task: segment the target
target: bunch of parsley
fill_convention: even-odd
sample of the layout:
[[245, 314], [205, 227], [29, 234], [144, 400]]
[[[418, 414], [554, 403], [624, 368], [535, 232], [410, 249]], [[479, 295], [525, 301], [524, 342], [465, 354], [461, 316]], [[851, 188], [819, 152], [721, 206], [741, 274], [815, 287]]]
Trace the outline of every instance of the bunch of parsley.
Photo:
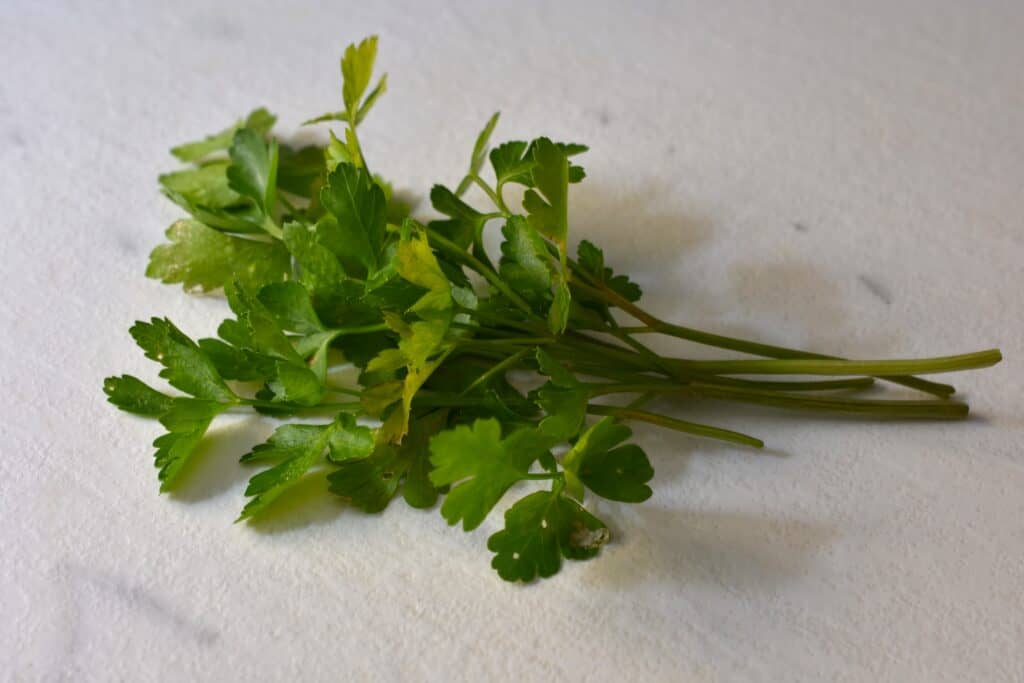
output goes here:
[[[154, 248], [146, 275], [193, 290], [224, 290], [233, 315], [219, 325], [216, 338], [191, 339], [166, 318], [136, 323], [130, 332], [147, 357], [163, 366], [159, 376], [188, 396], [169, 396], [128, 375], [106, 379], [108, 399], [124, 411], [157, 418], [167, 431], [154, 442], [162, 491], [172, 489], [216, 416], [246, 408], [284, 420], [315, 417], [313, 422], [287, 421], [241, 460], [265, 468], [250, 479], [240, 520], [257, 517], [303, 478], [326, 469], [330, 491], [369, 513], [383, 510], [398, 493], [413, 507], [431, 507], [442, 495], [441, 513], [448, 522], [474, 530], [513, 485], [530, 480], [542, 487], [507, 508], [504, 527], [487, 541], [500, 577], [512, 581], [551, 576], [568, 559], [590, 559], [610, 537], [606, 525], [582, 505], [589, 494], [633, 504], [649, 498], [653, 467], [624, 422], [633, 420], [756, 448], [763, 442], [753, 437], [644, 410], [645, 403], [664, 395], [896, 418], [960, 418], [968, 406], [948, 398], [955, 389], [911, 375], [989, 366], [1001, 360], [998, 350], [926, 360], [852, 361], [725, 337], [668, 323], [639, 308], [640, 288], [625, 276], [612, 272], [598, 246], [582, 240], [574, 258], [567, 249], [569, 188], [586, 176], [574, 160], [587, 147], [540, 138], [488, 146], [499, 115], [493, 115], [475, 142], [467, 172], [454, 191], [440, 184], [431, 188], [431, 204], [445, 219], [424, 223], [413, 218], [385, 180], [371, 172], [356, 130], [386, 89], [386, 75], [371, 87], [377, 44], [373, 37], [347, 48], [341, 61], [343, 109], [308, 121], [343, 124], [343, 136], [331, 133], [326, 145], [292, 149], [269, 134], [276, 118], [262, 108], [220, 133], [171, 150], [188, 168], [159, 177], [165, 194], [191, 216], [170, 226], [167, 243]], [[653, 332], [762, 357], [756, 360], [697, 361], [658, 355], [639, 339]], [[850, 396], [872, 385], [875, 377], [933, 394], [935, 400], [869, 400]], [[476, 208], [460, 198], [472, 184], [482, 189], [492, 206]], [[500, 254], [487, 253], [482, 236], [491, 225], [502, 230]], [[831, 375], [840, 379], [779, 381], [749, 378], [764, 375]], [[359, 370], [358, 387], [338, 381], [336, 369], [353, 366]], [[635, 397], [625, 405], [594, 400], [618, 393]], [[506, 202], [512, 191], [521, 192], [521, 213]], [[533, 391], [522, 391], [524, 375], [535, 379]], [[621, 313], [636, 320], [636, 326], [620, 325]], [[485, 180], [484, 167], [489, 160], [494, 181]]]

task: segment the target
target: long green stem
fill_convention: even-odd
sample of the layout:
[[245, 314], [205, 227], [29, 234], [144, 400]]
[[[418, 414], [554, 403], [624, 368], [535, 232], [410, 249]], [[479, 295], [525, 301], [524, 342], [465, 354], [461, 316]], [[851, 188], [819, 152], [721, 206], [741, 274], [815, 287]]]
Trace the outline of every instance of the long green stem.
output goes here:
[[532, 350], [529, 348], [525, 348], [506, 358], [489, 369], [479, 376], [465, 389], [459, 394], [463, 397], [477, 387], [485, 383], [492, 377], [513, 367], [528, 354]]
[[799, 395], [788, 395], [784, 393], [749, 389], [743, 390], [726, 387], [695, 384], [687, 388], [688, 394], [699, 397], [742, 402], [777, 407], [872, 416], [882, 418], [917, 419], [959, 419], [968, 416], [968, 404], [945, 399], [935, 400], [876, 400]]
[[1001, 353], [996, 348], [973, 353], [924, 359], [855, 361], [847, 360], [819, 360], [799, 359], [765, 360], [701, 361], [677, 360], [674, 364], [683, 369], [690, 369], [700, 372], [720, 374], [788, 374], [837, 375], [863, 375], [886, 376], [949, 372], [992, 366], [1001, 360]]
[[[584, 284], [576, 280], [573, 285], [619, 308], [645, 324], [654, 331], [701, 344], [777, 359], [797, 359], [842, 360], [838, 357], [831, 356], [722, 336], [666, 322], [648, 313], [605, 286], [593, 287]], [[909, 376], [882, 376], [878, 378], [945, 398], [955, 392], [955, 388], [950, 385], [932, 382]]]
[[597, 415], [608, 415], [620, 418], [641, 421], [686, 433], [759, 448], [764, 446], [763, 441], [754, 437], [737, 432], [706, 425], [684, 421], [651, 412], [629, 408], [620, 408], [612, 406], [594, 405], [588, 405], [587, 412]]
[[310, 406], [300, 405], [289, 403], [254, 399], [240, 398], [238, 404], [254, 407], [272, 408], [277, 410], [286, 409], [301, 411], [322, 410], [330, 409], [335, 410], [361, 410], [361, 401], [331, 402], [323, 402]]
[[498, 207], [501, 216], [507, 216], [511, 213], [505, 205], [501, 197], [477, 174], [471, 174], [470, 177], [472, 181], [486, 193], [497, 209]]
[[616, 393], [637, 393], [642, 392], [696, 398], [716, 399], [785, 408], [863, 415], [885, 418], [928, 419], [956, 419], [965, 417], [968, 413], [968, 406], [962, 402], [946, 400], [872, 400], [787, 394], [783, 392], [749, 388], [745, 389], [699, 382], [678, 386], [655, 383], [647, 383], [608, 385], [590, 385], [592, 397]]

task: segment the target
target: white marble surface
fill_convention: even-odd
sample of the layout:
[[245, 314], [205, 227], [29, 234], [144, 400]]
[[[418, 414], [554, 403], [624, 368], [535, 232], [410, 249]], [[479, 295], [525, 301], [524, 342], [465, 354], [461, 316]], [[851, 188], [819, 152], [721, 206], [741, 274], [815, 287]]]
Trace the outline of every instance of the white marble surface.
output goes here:
[[[779, 2], [246, 3], [7, 0], [0, 4], [0, 205], [2, 212], [0, 539], [0, 679], [21, 681], [280, 680], [1024, 681], [1024, 426], [1021, 416], [1024, 345], [1024, 3], [951, 1]], [[101, 379], [114, 371], [156, 375], [126, 335], [133, 319], [166, 313], [191, 334], [209, 334], [225, 310], [217, 298], [193, 298], [142, 277], [148, 251], [178, 212], [157, 193], [155, 174], [174, 165], [165, 150], [263, 103], [278, 112], [284, 132], [339, 101], [337, 60], [344, 43], [376, 31], [392, 88], [365, 126], [365, 142], [376, 167], [421, 195], [435, 180], [456, 181], [478, 127], [495, 108], [504, 112], [498, 138], [543, 134], [589, 142], [588, 180], [572, 194], [574, 231], [604, 244], [615, 266], [639, 273], [656, 312], [712, 329], [861, 357], [945, 354], [1001, 345], [1007, 360], [996, 369], [954, 378], [977, 415], [962, 424], [866, 424], [712, 406], [681, 410], [763, 436], [773, 450], [764, 456], [650, 430], [637, 430], [658, 471], [653, 499], [639, 506], [599, 504], [617, 539], [596, 561], [572, 564], [555, 579], [525, 588], [503, 584], [491, 571], [484, 541], [501, 516], [470, 535], [448, 529], [438, 515], [396, 506], [375, 518], [326, 502], [260, 528], [233, 525], [247, 474], [234, 460], [272, 427], [255, 419], [219, 422], [199, 470], [178, 495], [159, 497], [148, 446], [157, 426], [116, 412], [102, 400]]]

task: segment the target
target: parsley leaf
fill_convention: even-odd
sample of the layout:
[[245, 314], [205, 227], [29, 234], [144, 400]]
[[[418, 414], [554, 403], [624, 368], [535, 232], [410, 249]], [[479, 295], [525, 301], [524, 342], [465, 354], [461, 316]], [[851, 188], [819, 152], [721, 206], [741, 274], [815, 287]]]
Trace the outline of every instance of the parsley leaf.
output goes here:
[[429, 477], [434, 486], [453, 485], [442, 504], [441, 513], [452, 526], [461, 520], [466, 531], [478, 527], [493, 507], [513, 484], [525, 478], [531, 465], [553, 445], [553, 441], [533, 428], [521, 428], [502, 439], [500, 423], [495, 419], [477, 419], [471, 426], [463, 425], [437, 435], [430, 441], [431, 463], [435, 466]]
[[539, 429], [544, 433], [560, 440], [568, 439], [578, 433], [584, 422], [589, 395], [582, 382], [544, 351], [538, 348], [536, 357], [540, 372], [548, 376], [549, 380], [536, 392], [536, 400], [546, 414], [539, 424]]
[[587, 240], [581, 240], [578, 246], [578, 264], [581, 270], [598, 282], [604, 284], [630, 302], [638, 301], [642, 295], [641, 289], [625, 275], [615, 275], [612, 269], [605, 264], [603, 251]]
[[607, 527], [577, 503], [555, 491], [540, 491], [524, 497], [505, 512], [505, 528], [488, 538], [488, 548], [496, 553], [491, 565], [505, 581], [530, 581], [539, 576], [543, 578], [550, 577], [559, 571], [563, 557], [575, 560], [589, 559], [596, 555], [609, 538]]
[[473, 148], [469, 170], [467, 174], [460, 183], [455, 194], [460, 196], [466, 192], [472, 182], [472, 177], [478, 175], [487, 157], [489, 139], [497, 123], [500, 116], [500, 111], [493, 114], [479, 134]]
[[583, 485], [605, 498], [622, 502], [641, 502], [651, 496], [651, 490], [646, 484], [653, 476], [654, 472], [643, 450], [634, 444], [616, 447], [632, 435], [631, 429], [609, 417], [605, 417], [586, 430], [562, 459], [568, 493], [581, 500]]
[[365, 170], [349, 163], [339, 163], [328, 178], [326, 186], [322, 189], [320, 197], [322, 204], [335, 218], [340, 237], [347, 254], [354, 260], [362, 264], [369, 274], [379, 269], [386, 228], [386, 198], [383, 190]]
[[139, 321], [129, 330], [132, 336], [145, 353], [146, 357], [164, 365], [159, 375], [173, 386], [198, 398], [224, 402], [235, 402], [236, 396], [226, 385], [211, 362], [197, 345], [167, 319], [154, 318], [148, 323]]
[[110, 403], [127, 412], [145, 416], [158, 417], [168, 412], [172, 406], [174, 399], [150, 387], [139, 379], [129, 375], [123, 375], [119, 377], [109, 377], [104, 380], [104, 391], [107, 395]]
[[200, 166], [161, 175], [157, 178], [165, 192], [182, 197], [190, 204], [215, 209], [222, 209], [236, 206], [245, 202], [245, 198], [230, 187], [227, 174], [229, 163], [225, 161], [214, 161]]
[[231, 144], [236, 132], [241, 128], [248, 128], [264, 135], [268, 133], [276, 121], [276, 117], [264, 108], [259, 108], [250, 113], [244, 121], [240, 121], [234, 125], [199, 141], [183, 144], [172, 149], [171, 153], [180, 160], [186, 162], [197, 161], [216, 152], [226, 150]]
[[430, 197], [433, 208], [443, 214], [450, 217], [451, 221], [444, 221], [443, 231], [452, 235], [455, 240], [467, 245], [474, 240], [479, 240], [480, 233], [486, 221], [487, 217], [461, 200], [456, 194], [442, 185], [435, 185], [431, 190]]
[[283, 281], [290, 274], [291, 266], [288, 252], [279, 241], [261, 241], [227, 235], [212, 229], [195, 220], [186, 219], [177, 221], [168, 228], [166, 235], [170, 242], [156, 247], [151, 253], [146, 275], [166, 283], [181, 283], [186, 290], [195, 289], [207, 291], [221, 287], [236, 279], [248, 288], [257, 289], [267, 283]]
[[236, 132], [229, 153], [232, 162], [226, 171], [231, 189], [254, 200], [265, 215], [270, 215], [274, 207], [276, 196], [276, 181], [278, 161], [278, 143], [274, 139], [268, 144], [258, 132], [248, 128], [244, 128]]
[[349, 500], [355, 506], [367, 512], [379, 512], [386, 507], [401, 485], [404, 498], [410, 506], [421, 508], [432, 506], [437, 501], [438, 491], [428, 479], [429, 464], [428, 440], [444, 426], [447, 416], [446, 411], [437, 411], [412, 421], [409, 433], [400, 445], [381, 444], [367, 457], [356, 457], [345, 453], [340, 457], [332, 451], [329, 457], [339, 468], [328, 477], [331, 491]]
[[531, 172], [535, 189], [528, 189], [524, 196], [523, 205], [528, 212], [531, 224], [541, 233], [555, 242], [564, 258], [568, 229], [568, 172], [569, 164], [566, 154], [547, 138], [539, 138], [534, 142], [533, 151], [535, 164]]
[[371, 79], [377, 51], [377, 36], [370, 36], [359, 43], [350, 45], [346, 48], [341, 64], [343, 79], [343, 101], [348, 112], [355, 112]]
[[230, 404], [206, 400], [183, 398], [176, 398], [167, 412], [159, 418], [162, 425], [167, 429], [167, 433], [157, 438], [152, 444], [157, 448], [155, 455], [155, 466], [159, 469], [158, 477], [161, 484], [161, 492], [171, 490], [177, 482], [185, 466], [193, 455], [196, 448], [208, 429], [214, 417], [230, 407]]
[[285, 425], [277, 429], [267, 442], [242, 459], [249, 461], [281, 458], [281, 462], [251, 478], [245, 494], [252, 497], [243, 510], [237, 521], [248, 519], [260, 514], [276, 499], [300, 480], [311, 468], [322, 460], [325, 452], [337, 444], [339, 449], [350, 451], [355, 447], [353, 442], [361, 442], [364, 448], [370, 443], [366, 437], [367, 428], [356, 425], [353, 418], [343, 412], [331, 423], [319, 426], [305, 425]]
[[501, 230], [505, 239], [501, 245], [502, 255], [499, 266], [499, 274], [516, 291], [525, 298], [532, 301], [545, 300], [550, 296], [552, 281], [551, 259], [546, 243], [537, 230], [522, 216], [510, 216]]
[[267, 285], [259, 290], [258, 299], [268, 311], [272, 314], [283, 329], [307, 335], [324, 331], [324, 326], [313, 307], [309, 291], [302, 284], [295, 282], [285, 282]]

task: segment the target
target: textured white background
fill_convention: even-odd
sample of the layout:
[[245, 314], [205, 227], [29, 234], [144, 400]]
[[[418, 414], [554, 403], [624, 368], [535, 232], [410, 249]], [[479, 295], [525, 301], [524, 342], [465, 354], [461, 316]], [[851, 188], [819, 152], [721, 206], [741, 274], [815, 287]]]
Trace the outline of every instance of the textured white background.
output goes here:
[[[1024, 4], [1019, 2], [688, 2], [331, 3], [81, 2], [0, 1], [0, 209], [2, 213], [0, 542], [0, 678], [11, 680], [311, 680], [1024, 681], [1024, 465], [1022, 297], [1024, 245]], [[615, 267], [639, 274], [652, 310], [697, 326], [860, 357], [934, 355], [1000, 345], [1008, 359], [996, 369], [953, 378], [976, 410], [970, 422], [952, 424], [867, 424], [713, 405], [672, 409], [761, 435], [773, 450], [767, 456], [645, 429], [637, 430], [657, 469], [654, 498], [641, 506], [598, 504], [616, 536], [597, 561], [571, 564], [555, 579], [524, 588], [497, 580], [484, 545], [500, 514], [471, 535], [448, 529], [439, 516], [398, 505], [373, 518], [326, 500], [258, 527], [233, 526], [247, 474], [234, 460], [272, 428], [253, 418], [218, 423], [198, 470], [178, 495], [158, 497], [148, 444], [159, 427], [118, 413], [102, 400], [101, 379], [117, 371], [155, 376], [126, 333], [134, 319], [165, 313], [196, 337], [211, 333], [225, 306], [142, 278], [148, 252], [178, 212], [156, 191], [155, 174], [175, 166], [165, 151], [264, 103], [280, 115], [279, 131], [292, 132], [303, 117], [339, 107], [337, 59], [345, 43], [372, 32], [381, 34], [381, 66], [391, 73], [391, 89], [365, 125], [364, 141], [375, 167], [422, 197], [431, 182], [457, 180], [476, 131], [494, 109], [504, 111], [498, 139], [542, 134], [588, 142], [588, 181], [572, 191], [574, 232], [604, 244]]]

